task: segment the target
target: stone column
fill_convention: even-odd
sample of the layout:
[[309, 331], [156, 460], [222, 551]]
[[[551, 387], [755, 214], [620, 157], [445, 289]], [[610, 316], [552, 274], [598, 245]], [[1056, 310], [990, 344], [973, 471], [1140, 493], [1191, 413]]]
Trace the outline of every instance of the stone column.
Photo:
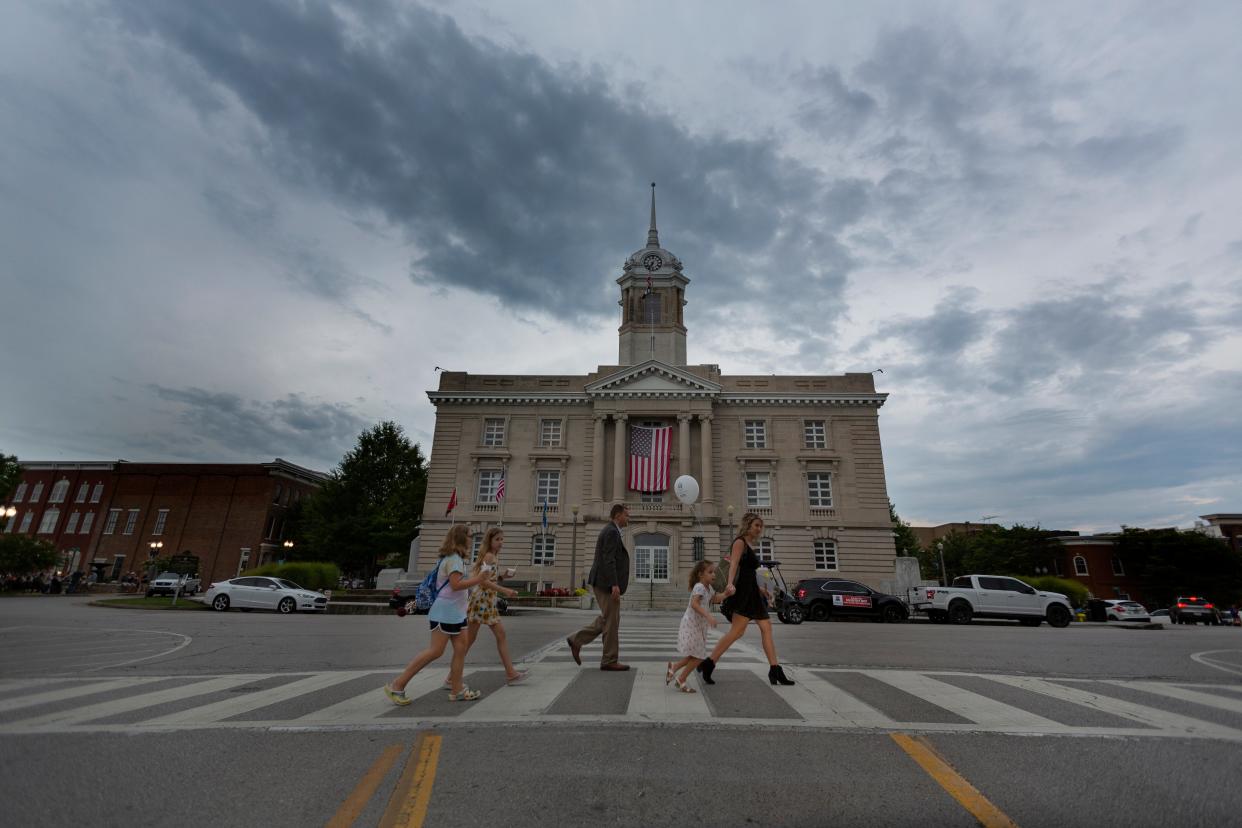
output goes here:
[[702, 463], [700, 484], [701, 498], [704, 503], [713, 501], [712, 468], [712, 455], [713, 451], [712, 442], [712, 415], [699, 414], [701, 437], [701, 455]]
[[626, 468], [627, 424], [628, 416], [624, 414], [613, 414], [615, 424], [614, 447], [614, 473], [611, 502], [621, 502], [624, 498], [626, 487]]
[[691, 475], [692, 466], [690, 459], [690, 425], [692, 414], [677, 414], [679, 425], [679, 434], [678, 471], [679, 475]]
[[605, 425], [608, 415], [596, 414], [594, 418], [593, 463], [591, 500], [602, 503], [604, 497], [605, 437]]

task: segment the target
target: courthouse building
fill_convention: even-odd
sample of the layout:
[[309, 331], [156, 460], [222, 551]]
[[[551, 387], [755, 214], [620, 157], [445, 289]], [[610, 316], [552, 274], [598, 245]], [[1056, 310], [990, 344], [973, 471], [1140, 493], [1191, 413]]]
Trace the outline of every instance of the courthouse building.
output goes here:
[[[630, 505], [631, 594], [684, 598], [686, 574], [697, 558], [721, 559], [747, 510], [763, 515], [762, 555], [781, 562], [786, 577], [839, 576], [874, 585], [894, 577], [895, 555], [877, 415], [887, 395], [875, 391], [872, 374], [816, 375], [725, 375], [717, 364], [687, 365], [688, 278], [679, 259], [659, 244], [653, 191], [647, 244], [625, 260], [618, 282], [621, 312], [617, 362], [581, 375], [490, 375], [443, 371], [438, 389], [427, 394], [437, 410], [418, 569], [426, 572], [451, 524], [469, 523], [477, 545], [488, 525], [503, 524], [506, 538], [504, 565], [520, 568], [515, 580], [561, 587], [582, 585], [590, 566], [596, 537], [616, 501]], [[670, 484], [680, 475], [693, 475], [702, 490], [694, 507], [679, 503]], [[663, 480], [642, 476], [638, 465], [667, 463]]]

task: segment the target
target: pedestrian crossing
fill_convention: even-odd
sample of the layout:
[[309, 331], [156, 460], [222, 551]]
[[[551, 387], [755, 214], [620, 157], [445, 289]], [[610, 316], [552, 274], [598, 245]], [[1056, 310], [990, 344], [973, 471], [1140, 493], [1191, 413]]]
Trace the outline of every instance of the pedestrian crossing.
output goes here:
[[442, 686], [448, 667], [434, 666], [417, 675], [406, 690], [413, 704], [397, 709], [379, 691], [394, 671], [333, 671], [302, 674], [256, 674], [82, 678], [67, 685], [62, 677], [44, 682], [0, 680], [0, 734], [79, 732], [155, 733], [181, 730], [257, 728], [283, 731], [540, 723], [601, 723], [908, 732], [980, 732], [1033, 735], [1203, 738], [1242, 743], [1242, 692], [1217, 685], [1125, 680], [1096, 681], [1011, 675], [878, 669], [790, 668], [795, 686], [771, 687], [766, 680], [766, 665], [728, 658], [717, 668], [717, 685], [707, 686], [692, 678], [699, 693], [680, 693], [665, 685], [663, 662], [636, 662], [628, 673], [613, 673], [546, 659], [532, 667], [528, 681], [508, 687], [500, 668], [467, 669], [466, 683], [485, 692], [479, 702], [450, 702]]

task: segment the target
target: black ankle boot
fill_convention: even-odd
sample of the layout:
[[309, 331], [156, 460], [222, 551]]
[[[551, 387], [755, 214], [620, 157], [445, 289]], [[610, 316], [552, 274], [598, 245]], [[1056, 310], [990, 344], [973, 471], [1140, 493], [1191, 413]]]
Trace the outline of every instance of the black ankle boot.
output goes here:
[[716, 666], [714, 661], [709, 657], [700, 663], [697, 669], [701, 673], [704, 683], [709, 685], [715, 683], [711, 676]]
[[788, 686], [796, 683], [784, 674], [782, 667], [778, 665], [770, 666], [768, 677], [771, 685], [776, 685], [778, 684]]

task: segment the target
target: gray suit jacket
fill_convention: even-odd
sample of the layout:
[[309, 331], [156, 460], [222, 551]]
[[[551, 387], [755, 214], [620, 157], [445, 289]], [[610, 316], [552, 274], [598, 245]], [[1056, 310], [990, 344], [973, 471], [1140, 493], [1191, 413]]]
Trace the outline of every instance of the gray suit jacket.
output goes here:
[[621, 593], [624, 594], [628, 586], [630, 563], [629, 553], [624, 544], [621, 532], [615, 523], [610, 522], [598, 535], [593, 563], [588, 576], [588, 583], [602, 590], [609, 591], [615, 585], [619, 587]]

